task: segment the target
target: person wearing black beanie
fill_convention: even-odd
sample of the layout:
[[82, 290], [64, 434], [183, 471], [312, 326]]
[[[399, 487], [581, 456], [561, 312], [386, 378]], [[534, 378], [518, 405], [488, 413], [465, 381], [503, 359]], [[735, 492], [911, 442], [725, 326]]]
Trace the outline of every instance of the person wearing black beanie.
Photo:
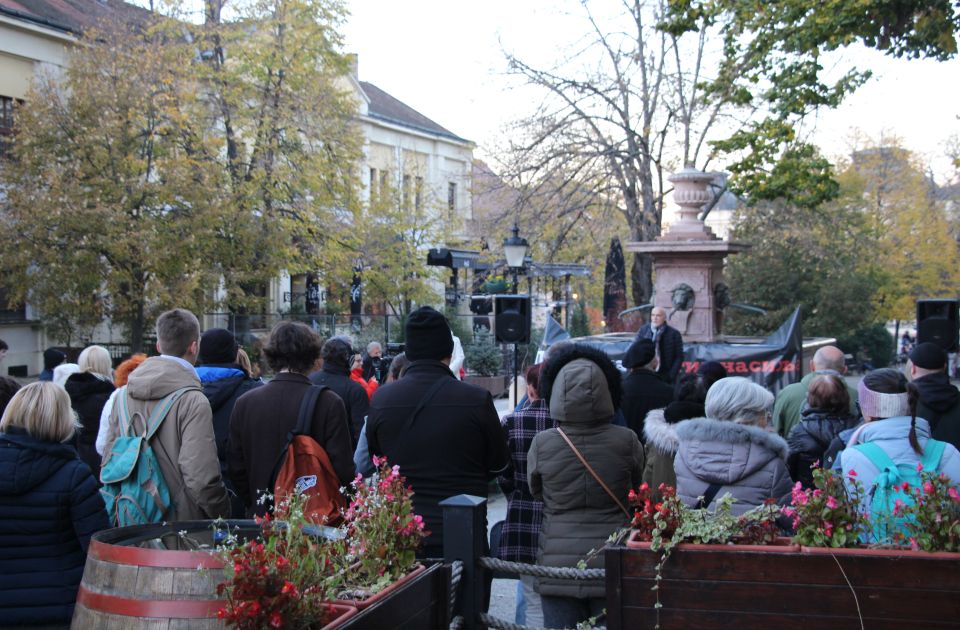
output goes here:
[[222, 478], [230, 496], [231, 502], [231, 516], [241, 519], [244, 515], [244, 505], [236, 490], [227, 468], [227, 462], [230, 419], [237, 400], [244, 394], [264, 384], [258, 379], [253, 379], [237, 361], [239, 345], [233, 333], [223, 328], [212, 328], [205, 331], [200, 337], [197, 374], [200, 379], [203, 391], [210, 404], [213, 415], [213, 425]]
[[424, 306], [411, 313], [407, 320], [405, 330], [405, 351], [407, 358], [411, 361], [426, 359], [441, 361], [452, 356], [454, 345], [451, 329], [444, 315], [429, 306]]
[[917, 407], [917, 416], [926, 419], [930, 425], [933, 439], [948, 442], [960, 450], [960, 391], [952, 385], [946, 370], [948, 359], [947, 353], [939, 346], [930, 342], [917, 344], [910, 353], [907, 368], [910, 378], [919, 393], [919, 403]]
[[488, 483], [509, 464], [506, 439], [490, 394], [487, 390], [458, 381], [448, 367], [454, 349], [452, 334], [444, 315], [429, 307], [421, 307], [409, 315], [406, 323], [405, 354], [410, 361], [401, 379], [381, 386], [372, 396], [365, 432], [370, 454], [387, 458], [390, 465], [397, 465], [413, 489], [414, 511], [423, 517], [426, 529], [431, 532], [418, 554], [421, 558], [442, 557], [444, 534], [440, 501], [461, 494], [487, 497]]
[[39, 381], [53, 381], [53, 369], [63, 363], [66, 359], [66, 354], [55, 348], [50, 347], [44, 351], [43, 356], [44, 367], [39, 376]]

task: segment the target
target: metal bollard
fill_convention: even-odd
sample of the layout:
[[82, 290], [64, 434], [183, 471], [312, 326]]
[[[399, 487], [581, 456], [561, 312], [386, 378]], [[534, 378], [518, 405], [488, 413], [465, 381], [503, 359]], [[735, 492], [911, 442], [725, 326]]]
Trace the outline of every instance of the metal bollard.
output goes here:
[[440, 502], [443, 511], [444, 553], [444, 560], [447, 564], [460, 559], [463, 563], [463, 571], [454, 614], [464, 616], [464, 630], [480, 629], [479, 613], [486, 611], [485, 578], [486, 570], [478, 566], [478, 559], [484, 552], [487, 533], [486, 525], [487, 503], [486, 498], [463, 494], [452, 497]]

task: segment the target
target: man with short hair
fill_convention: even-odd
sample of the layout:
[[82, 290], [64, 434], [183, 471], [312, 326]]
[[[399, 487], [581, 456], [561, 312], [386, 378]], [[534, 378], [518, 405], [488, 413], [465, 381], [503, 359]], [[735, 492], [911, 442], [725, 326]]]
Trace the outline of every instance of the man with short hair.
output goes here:
[[[776, 398], [773, 413], [773, 424], [776, 430], [782, 437], [787, 438], [793, 426], [799, 422], [802, 408], [805, 404], [809, 385], [815, 376], [822, 374], [827, 374], [843, 376], [846, 372], [844, 352], [835, 346], [823, 346], [816, 351], [810, 363], [810, 372], [800, 382], [789, 385], [780, 391]], [[857, 417], [861, 416], [857, 407], [858, 394], [856, 389], [845, 382], [850, 398], [850, 413]]]
[[310, 375], [311, 383], [328, 387], [341, 398], [346, 409], [349, 424], [352, 448], [356, 448], [360, 433], [369, 408], [369, 398], [364, 388], [350, 378], [350, 374], [354, 356], [350, 343], [346, 338], [337, 336], [326, 341], [321, 348], [322, 369]]
[[925, 342], [916, 345], [910, 353], [907, 364], [908, 375], [920, 393], [917, 416], [925, 419], [929, 422], [934, 439], [948, 442], [956, 447], [960, 448], [960, 391], [950, 383], [949, 376], [946, 372], [948, 357], [946, 352], [935, 343]]
[[431, 532], [419, 553], [419, 557], [442, 557], [444, 532], [440, 501], [461, 494], [487, 497], [488, 483], [509, 464], [509, 456], [506, 441], [490, 393], [483, 389], [458, 381], [450, 371], [449, 365], [453, 350], [452, 333], [444, 315], [429, 307], [422, 307], [409, 315], [406, 325], [406, 356], [411, 360], [401, 380], [385, 384], [375, 394], [371, 403], [366, 432], [371, 455], [386, 456], [392, 465], [396, 465], [412, 487], [414, 512], [423, 516], [426, 529]]
[[659, 363], [657, 374], [660, 379], [673, 385], [682, 366], [684, 354], [682, 335], [679, 331], [667, 324], [667, 314], [664, 308], [654, 307], [651, 311], [649, 322], [641, 327], [636, 336], [635, 340], [648, 339], [653, 342]]
[[[130, 417], [138, 413], [147, 419], [160, 401], [180, 389], [186, 390], [173, 404], [150, 442], [171, 497], [171, 506], [162, 518], [167, 521], [204, 520], [230, 516], [230, 505], [226, 491], [222, 483], [213, 426], [211, 407], [204, 393], [194, 365], [199, 353], [200, 325], [193, 313], [184, 309], [173, 309], [160, 315], [156, 324], [158, 356], [146, 359], [130, 376], [124, 392]], [[109, 460], [113, 443], [118, 436], [122, 401], [118, 398], [111, 412], [106, 442], [104, 464]]]
[[621, 406], [627, 426], [635, 432], [642, 443], [646, 441], [643, 430], [645, 417], [651, 410], [664, 408], [673, 401], [673, 388], [657, 377], [658, 362], [653, 341], [642, 338], [631, 345], [622, 361], [622, 366], [630, 370], [623, 380], [623, 395]]

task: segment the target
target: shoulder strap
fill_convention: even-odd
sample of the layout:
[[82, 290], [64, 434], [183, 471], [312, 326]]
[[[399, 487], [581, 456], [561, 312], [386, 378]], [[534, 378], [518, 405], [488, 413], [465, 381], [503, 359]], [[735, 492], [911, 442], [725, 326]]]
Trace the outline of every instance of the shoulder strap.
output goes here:
[[896, 465], [883, 449], [874, 443], [867, 442], [855, 445], [853, 448], [859, 451], [881, 472], [888, 469], [897, 470]]
[[302, 399], [297, 422], [290, 435], [288, 435], [288, 444], [294, 435], [309, 435], [316, 405], [320, 396], [324, 390], [329, 388], [324, 385], [311, 385]]
[[619, 498], [615, 495], [591, 467], [580, 452], [560, 427], [557, 427], [557, 431], [590, 474], [601, 486], [605, 491], [616, 503], [628, 518], [631, 518], [631, 514], [623, 504]]
[[446, 376], [445, 376], [438, 379], [425, 393], [411, 415], [408, 419], [405, 428], [405, 432], [411, 429], [416, 418], [436, 393], [448, 382]]
[[118, 421], [119, 436], [128, 436], [131, 420], [128, 405], [127, 385], [124, 385], [120, 390], [117, 396], [118, 400], [115, 403], [119, 402]]
[[153, 409], [147, 422], [147, 426], [145, 438], [149, 441], [158, 429], [160, 425], [169, 412], [173, 405], [187, 392], [196, 388], [193, 386], [186, 386], [176, 390], [160, 401]]
[[932, 439], [928, 439], [925, 445], [925, 451], [921, 463], [924, 471], [935, 472], [938, 470], [941, 458], [946, 446], [945, 442]]
[[703, 496], [699, 500], [694, 509], [706, 509], [712, 502], [721, 488], [722, 488], [722, 484], [717, 484], [715, 483], [708, 486]]

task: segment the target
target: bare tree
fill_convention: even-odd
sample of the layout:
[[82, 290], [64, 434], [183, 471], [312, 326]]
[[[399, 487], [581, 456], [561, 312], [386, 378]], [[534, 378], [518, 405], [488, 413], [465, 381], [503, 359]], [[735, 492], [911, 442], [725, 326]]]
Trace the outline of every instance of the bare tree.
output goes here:
[[[569, 219], [570, 213], [582, 218], [584, 208], [616, 208], [627, 222], [630, 240], [649, 241], [660, 235], [666, 175], [687, 163], [706, 170], [712, 157], [707, 149], [711, 132], [731, 109], [732, 99], [726, 94], [705, 91], [712, 41], [710, 28], [676, 38], [656, 28], [666, 9], [666, 0], [622, 0], [622, 13], [615, 23], [597, 17], [594, 3], [580, 2], [588, 32], [575, 51], [549, 69], [537, 68], [514, 55], [507, 53], [509, 71], [544, 91], [544, 100], [534, 112], [516, 124], [514, 136], [500, 158], [504, 178], [526, 194], [520, 196], [520, 214], [549, 207], [551, 216], [538, 218], [575, 226]], [[648, 302], [652, 294], [652, 263], [648, 256], [636, 255], [631, 270], [632, 297], [636, 303]]]

